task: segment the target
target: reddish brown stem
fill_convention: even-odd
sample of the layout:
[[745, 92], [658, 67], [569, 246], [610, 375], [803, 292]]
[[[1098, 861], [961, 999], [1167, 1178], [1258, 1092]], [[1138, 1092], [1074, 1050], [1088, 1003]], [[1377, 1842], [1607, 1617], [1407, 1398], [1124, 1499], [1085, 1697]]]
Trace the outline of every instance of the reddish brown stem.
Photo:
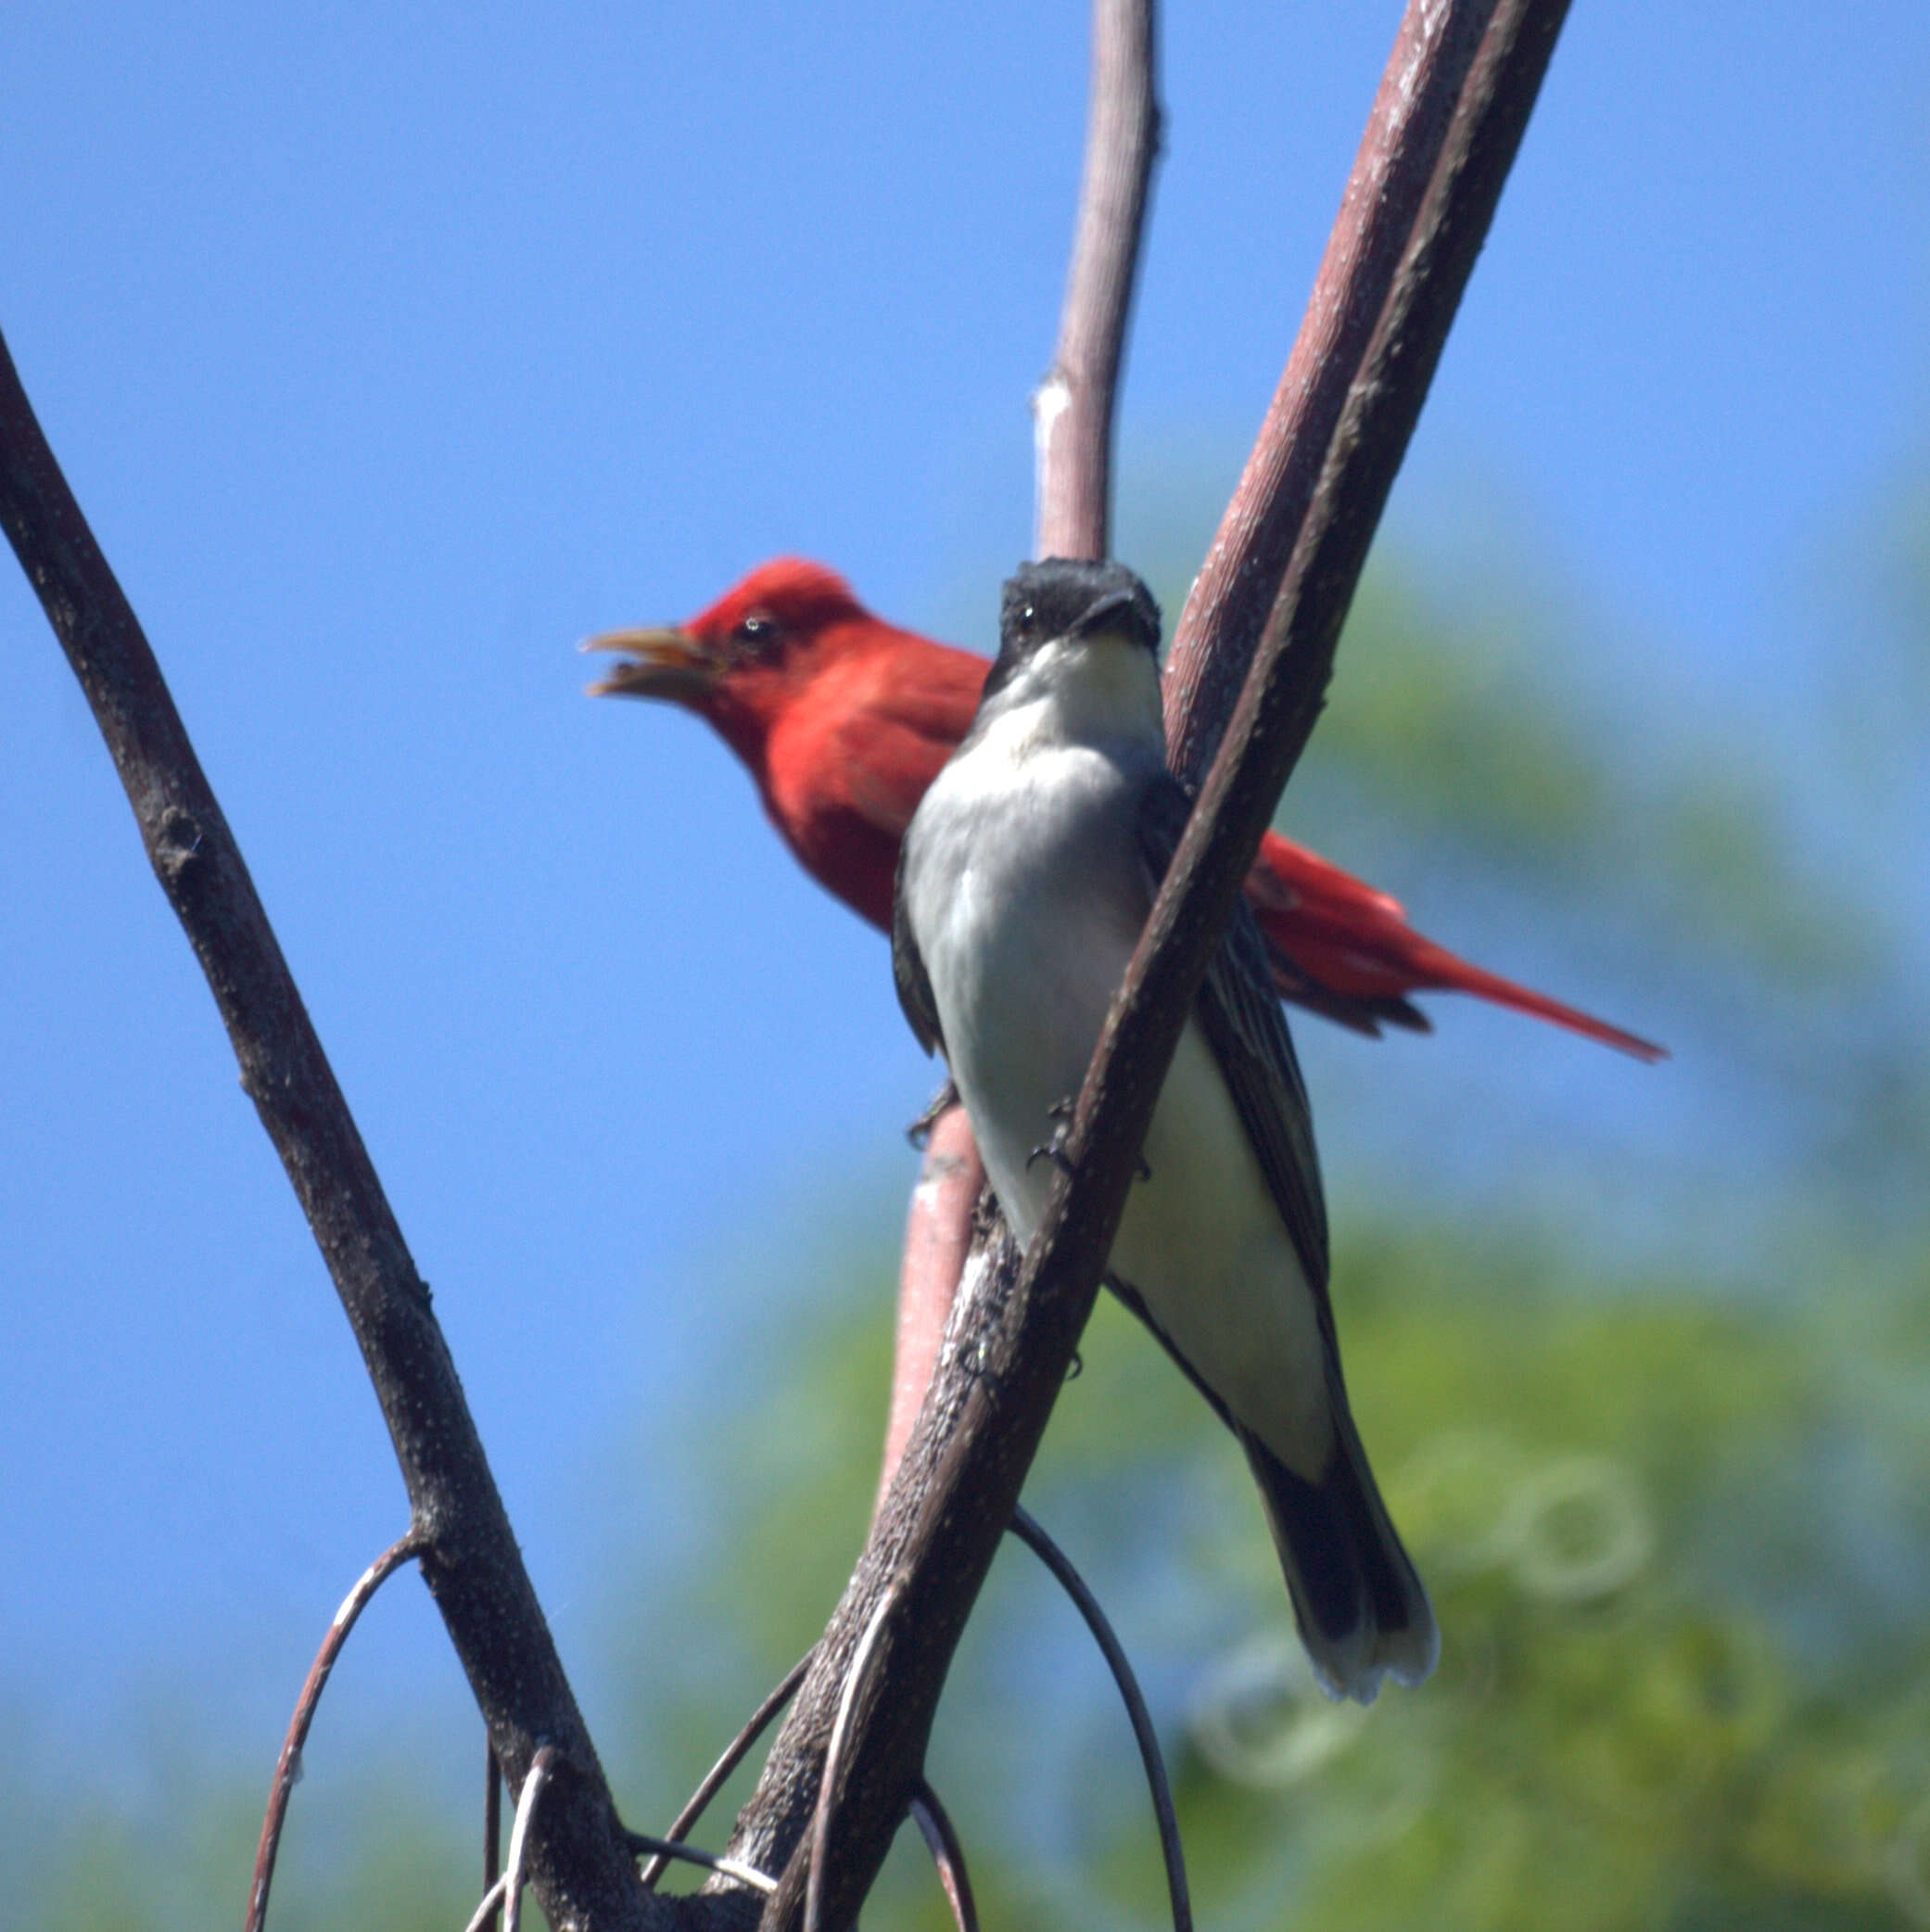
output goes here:
[[285, 1739], [273, 1781], [256, 1858], [245, 1932], [262, 1932], [278, 1851], [292, 1790], [300, 1772], [301, 1757], [319, 1701], [338, 1656], [365, 1606], [395, 1570], [420, 1554], [425, 1539], [413, 1530], [391, 1545], [362, 1575], [337, 1610], [309, 1672]]
[[958, 1932], [979, 1932], [979, 1919], [962, 1847], [949, 1815], [929, 1783], [921, 1777], [910, 1799], [910, 1813], [924, 1838], [947, 1899]]
[[[502, 1853], [501, 1821], [502, 1776], [493, 1746], [486, 1742], [486, 1783], [484, 1835], [485, 1839], [483, 1881], [486, 1895], [493, 1888], [499, 1876]], [[492, 1927], [501, 1921], [491, 1920]]]
[[1038, 1556], [1070, 1596], [1098, 1645], [1123, 1698], [1146, 1773], [1167, 1877], [1169, 1905], [1175, 1932], [1194, 1932], [1183, 1849], [1171, 1788], [1150, 1712], [1125, 1652], [1099, 1602], [1065, 1553], [1024, 1507], [1013, 1508], [1010, 1531]]
[[1111, 448], [1119, 378], [1160, 132], [1155, 74], [1155, 28], [1152, 0], [1093, 0], [1090, 110], [1077, 224], [1055, 361], [1033, 399], [1036, 461], [1035, 554], [1098, 559], [1108, 554]]
[[[665, 1834], [665, 1841], [677, 1844], [688, 1838], [716, 1794], [796, 1691], [815, 1655], [815, 1646], [765, 1697], [714, 1764]], [[648, 1888], [657, 1884], [670, 1854], [653, 1851], [639, 1873], [642, 1883]]]
[[921, 1403], [928, 1388], [970, 1243], [973, 1210], [984, 1181], [984, 1170], [963, 1107], [953, 1106], [932, 1126], [921, 1176], [909, 1207], [899, 1285], [893, 1383], [878, 1500], [881, 1504], [900, 1461]]
[[[1098, 558], [1107, 554], [1113, 432], [1120, 373], [1160, 134], [1153, 0], [1093, 0], [1090, 108], [1079, 209], [1054, 363], [1033, 399], [1035, 439], [1035, 555]], [[878, 1496], [882, 1501], [929, 1382], [970, 1242], [972, 1210], [984, 1176], [961, 1110], [956, 1110], [932, 1137], [922, 1179], [913, 1197], [901, 1276], [891, 1407]]]
[[1223, 731], [1305, 517], [1346, 399], [1379, 317], [1467, 75], [1493, 11], [1492, 0], [1450, 6], [1410, 5], [1403, 15], [1301, 323], [1275, 398], [1175, 628], [1163, 681], [1170, 764], [1185, 782], [1197, 789]]

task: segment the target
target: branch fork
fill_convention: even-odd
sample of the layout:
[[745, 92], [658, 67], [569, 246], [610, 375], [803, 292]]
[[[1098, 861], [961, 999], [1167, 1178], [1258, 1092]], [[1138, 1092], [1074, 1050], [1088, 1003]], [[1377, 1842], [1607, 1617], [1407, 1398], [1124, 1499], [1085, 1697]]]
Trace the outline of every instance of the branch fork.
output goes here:
[[[945, 1272], [962, 1242], [964, 1187], [932, 1191], [949, 1222], [927, 1229], [909, 1326], [944, 1344], [858, 1566], [728, 1849], [734, 1866], [782, 1875], [761, 1911], [765, 1926], [849, 1926], [907, 1811], [928, 1799], [923, 1756], [944, 1677], [1089, 1313], [1153, 1102], [1204, 964], [1320, 705], [1341, 617], [1564, 18], [1567, 0], [1410, 0], [1297, 347], [1251, 461], [1177, 628], [1166, 698], [1173, 760], [1200, 797], [1100, 1041], [1039, 1233], [1022, 1264], [999, 1230], [973, 1250], [955, 1303]], [[646, 1890], [523, 1563], [424, 1286], [141, 629], [68, 488], [0, 342], [0, 518], [73, 665], [121, 773], [156, 872], [208, 975], [251, 1096], [323, 1250], [381, 1402], [419, 1530], [407, 1540], [438, 1604], [519, 1803], [509, 1865], [497, 1891], [514, 1932], [526, 1868], [552, 1925], [562, 1928], [747, 1926], [756, 1895], [734, 1875], [692, 1901]], [[1079, 233], [1060, 351], [1038, 410], [1038, 553], [1093, 558], [1106, 552], [1111, 413], [1158, 126], [1150, 0], [1095, 0], [1094, 106]]]

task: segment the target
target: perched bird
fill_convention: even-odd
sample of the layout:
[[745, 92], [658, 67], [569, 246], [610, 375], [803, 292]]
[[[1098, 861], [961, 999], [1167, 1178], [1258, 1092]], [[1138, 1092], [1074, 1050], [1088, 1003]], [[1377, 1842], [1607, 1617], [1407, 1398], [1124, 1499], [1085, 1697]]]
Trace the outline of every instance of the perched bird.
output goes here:
[[[984, 659], [889, 625], [866, 611], [842, 578], [820, 566], [787, 557], [763, 565], [686, 626], [613, 632], [584, 646], [629, 655], [592, 692], [670, 699], [706, 718], [750, 769], [769, 816], [801, 863], [825, 887], [873, 924], [888, 928], [899, 843], [921, 795], [971, 724], [989, 667]], [[1415, 992], [1456, 989], [1559, 1024], [1646, 1060], [1661, 1057], [1652, 1044], [1468, 963], [1412, 930], [1399, 903], [1303, 848], [1268, 833], [1246, 885], [1282, 997], [1370, 1036], [1386, 1023], [1424, 1030], [1429, 1023], [1407, 997]]]
[[[922, 1045], [944, 1052], [1002, 1209], [1022, 1242], [1035, 1232], [1050, 1187], [1055, 1123], [1082, 1084], [1098, 1036], [1187, 820], [1188, 801], [1166, 765], [1157, 657], [1159, 613], [1143, 583], [1123, 566], [1053, 561], [1025, 566], [1004, 590], [1000, 651], [964, 742], [927, 790], [904, 837], [895, 905], [894, 968], [902, 1006]], [[1327, 1230], [1308, 1104], [1257, 924], [1243, 903], [1210, 967], [1162, 1087], [1110, 1258], [1109, 1282], [1149, 1327], [1234, 1431], [1250, 1457], [1307, 1651], [1329, 1691], [1370, 1702], [1384, 1674], [1416, 1684], [1433, 1668], [1439, 1638], [1426, 1594], [1387, 1517], [1349, 1412], [1327, 1291]]]

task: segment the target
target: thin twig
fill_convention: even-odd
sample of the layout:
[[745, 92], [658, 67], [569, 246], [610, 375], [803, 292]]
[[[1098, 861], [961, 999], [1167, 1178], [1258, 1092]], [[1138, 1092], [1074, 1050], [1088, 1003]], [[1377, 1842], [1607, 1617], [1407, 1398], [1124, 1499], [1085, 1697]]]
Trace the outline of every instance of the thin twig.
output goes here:
[[[1340, 622], [1548, 58], [1565, 0], [1412, 0], [1411, 12], [1430, 20], [1473, 8], [1486, 25], [1450, 117], [1435, 122], [1429, 159], [1402, 175], [1400, 262], [1361, 361], [1342, 377], [1347, 401], [1314, 462], [1318, 482], [1254, 664], [1087, 1074], [1066, 1148], [1073, 1176], [1059, 1175], [1023, 1267], [971, 1264], [933, 1388], [854, 1578], [734, 1835], [730, 1853], [785, 1875], [763, 1919], [768, 1932], [793, 1932], [803, 1913], [807, 1878], [793, 1853], [809, 1828], [816, 1766], [843, 1700], [837, 1667], [887, 1586], [903, 1592], [891, 1658], [844, 1742], [852, 1787], [866, 1796], [840, 1812], [840, 1856], [823, 1906], [831, 1923], [848, 1925], [884, 1856], [921, 1764], [944, 1677], [1088, 1316], [1159, 1088], [1198, 984], [1319, 705]], [[1205, 744], [1218, 742], [1225, 713], [1208, 694]], [[1405, 97], [1409, 109], [1435, 104], [1427, 95]], [[1222, 647], [1245, 652], [1251, 632]]]
[[823, 1902], [823, 1875], [846, 1741], [888, 1621], [901, 1593], [900, 1580], [894, 1580], [880, 1596], [851, 1658], [821, 1770], [809, 1846], [810, 1869], [806, 1893], [804, 1932], [820, 1932]]
[[[715, 1763], [672, 1823], [663, 1842], [680, 1844], [686, 1840], [717, 1793], [777, 1715], [795, 1694], [819, 1648], [815, 1644], [764, 1699]], [[645, 1888], [654, 1888], [661, 1876], [667, 1858], [684, 1853], [653, 1853], [641, 1870], [641, 1879]], [[632, 1847], [640, 1846], [644, 1835], [630, 1833]]]
[[1108, 554], [1112, 439], [1118, 384], [1160, 132], [1155, 70], [1155, 26], [1153, 0], [1093, 0], [1090, 102], [1078, 218], [1054, 363], [1033, 398], [1035, 454], [1035, 555], [1098, 559]]
[[486, 1739], [486, 1784], [484, 1837], [484, 1882], [487, 1892], [498, 1876], [501, 1855], [501, 1804], [502, 1789], [502, 1769], [492, 1744]]
[[1018, 1506], [1009, 1528], [1043, 1560], [1079, 1610], [1106, 1659], [1126, 1708], [1150, 1791], [1166, 1872], [1175, 1932], [1191, 1932], [1192, 1921], [1183, 1849], [1170, 1784], [1151, 1716], [1127, 1657], [1099, 1603], [1069, 1558], [1029, 1512]]
[[979, 1932], [977, 1912], [961, 1844], [948, 1814], [927, 1780], [920, 1778], [913, 1791], [908, 1809], [923, 1836], [949, 1902], [958, 1932]]
[[465, 1927], [463, 1932], [484, 1932], [499, 1916], [507, 1885], [507, 1874], [498, 1877], [489, 1885], [471, 1919]]
[[504, 1875], [505, 1932], [519, 1932], [525, 1866], [531, 1825], [540, 1801], [559, 1755], [555, 1745], [544, 1745], [536, 1752], [521, 1789], [511, 1836], [507, 1865]]
[[778, 1881], [768, 1875], [728, 1857], [707, 1852], [677, 1838], [633, 1832], [628, 1834], [633, 1853], [649, 1855], [652, 1864], [660, 1871], [665, 1862], [674, 1860], [688, 1862], [719, 1874], [767, 1895], [776, 1892]]
[[313, 1718], [336, 1661], [362, 1610], [392, 1573], [421, 1552], [425, 1538], [413, 1528], [381, 1555], [360, 1578], [339, 1608], [311, 1667], [287, 1731], [273, 1780], [257, 1853], [245, 1932], [261, 1932], [287, 1808]]
[[407, 1487], [413, 1521], [428, 1529], [421, 1567], [509, 1773], [527, 1766], [540, 1738], [565, 1748], [569, 1768], [532, 1855], [532, 1876], [552, 1922], [619, 1926], [641, 1924], [646, 1906], [601, 1768], [520, 1553], [429, 1297], [270, 925], [238, 846], [201, 768], [140, 624], [76, 502], [0, 339], [0, 519], [83, 689], [132, 805], [149, 859], [209, 980], [252, 1100], [313, 1231], [363, 1355]]

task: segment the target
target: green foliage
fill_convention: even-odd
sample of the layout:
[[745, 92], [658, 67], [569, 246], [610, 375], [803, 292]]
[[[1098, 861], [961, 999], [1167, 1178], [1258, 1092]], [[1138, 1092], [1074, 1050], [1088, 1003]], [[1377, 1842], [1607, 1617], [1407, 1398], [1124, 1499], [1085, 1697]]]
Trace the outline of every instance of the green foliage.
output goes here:
[[1454, 863], [1489, 867], [1534, 890], [1539, 903], [1581, 889], [1596, 920], [1631, 915], [1685, 934], [1698, 965], [1716, 954], [1780, 983], [1816, 987], [1871, 969], [1867, 918], [1840, 887], [1794, 857], [1784, 778], [1764, 746], [1733, 743], [1678, 716], [1654, 718], [1622, 694], [1594, 696], [1562, 689], [1560, 676], [1577, 658], [1572, 640], [1551, 640], [1548, 616], [1490, 587], [1483, 605], [1442, 608], [1398, 566], [1376, 558], [1349, 621], [1328, 707], [1286, 803], [1298, 834], [1336, 844], [1362, 817], [1396, 826], [1403, 844], [1423, 835]]
[[[22, 1932], [176, 1932], [241, 1922], [260, 1825], [269, 1766], [224, 1761], [218, 1768], [199, 1761], [178, 1718], [146, 1740], [140, 1796], [70, 1795], [52, 1781], [8, 1808], [8, 1907], [3, 1923]], [[377, 1763], [330, 1764], [315, 1788], [298, 1787], [273, 1891], [271, 1923], [277, 1932], [313, 1932], [350, 1925], [380, 1926], [387, 1932], [449, 1932], [463, 1924], [474, 1905], [479, 1860], [469, 1840], [478, 1828], [465, 1820], [459, 1848], [456, 1824], [396, 1758]]]
[[[1371, 1711], [1325, 1701], [1299, 1659], [1274, 1562], [1233, 1446], [1154, 1346], [1116, 1309], [1102, 1310], [1028, 1496], [1096, 1580], [1152, 1688], [1172, 1752], [1201, 1920], [1218, 1927], [1883, 1926], [1910, 1925], [1930, 1897], [1930, 1635], [1915, 1614], [1930, 1538], [1930, 1440], [1908, 1368], [1924, 1320], [1913, 1307], [1845, 1336], [1830, 1312], [1719, 1305], [1687, 1280], [1601, 1283], [1552, 1264], [1541, 1243], [1390, 1223], [1341, 1231], [1338, 1298], [1357, 1407], [1392, 1508], [1433, 1592], [1445, 1635], [1441, 1671], [1420, 1691], [1390, 1687]], [[1158, 1924], [1162, 1883], [1143, 1794], [1097, 1659], [1022, 1553], [1004, 1559], [953, 1679], [934, 1761], [997, 1923]], [[843, 1557], [819, 1557], [811, 1528], [864, 1506], [875, 1438], [870, 1414], [823, 1459], [755, 1450], [733, 1459], [730, 1544], [790, 1552], [820, 1608], [843, 1575]], [[825, 1400], [882, 1314], [880, 1301], [787, 1349], [778, 1420], [806, 1389]], [[922, 1854], [896, 1859], [877, 1908], [882, 1924], [944, 1924]], [[748, 1607], [729, 1587], [705, 1601], [736, 1630], [768, 1631], [792, 1570]], [[795, 1647], [793, 1629], [781, 1644], [752, 1640], [772, 1677]], [[1876, 1494], [1855, 1494], [1860, 1472], [1882, 1472]], [[1871, 1350], [1896, 1371], [1873, 1389]]]
[[[1211, 1809], [1229, 1781], [1265, 1795], [1256, 1833], [1293, 1909], [1254, 1904], [1250, 1922], [1337, 1928], [1409, 1923], [1495, 1927], [1898, 1922], [1930, 1784], [1924, 1732], [1872, 1690], [1924, 1684], [1930, 1634], [1898, 1617], [1913, 1564], [1859, 1603], [1856, 1537], [1876, 1531], [1920, 1550], [1930, 1529], [1930, 1443], [1920, 1428], [1872, 1430], [1857, 1402], [1857, 1375], [1820, 1321], [1708, 1307], [1670, 1283], [1587, 1301], [1509, 1284], [1506, 1254], [1489, 1258], [1404, 1241], [1372, 1252], [1348, 1337], [1366, 1434], [1388, 1470], [1388, 1499], [1433, 1588], [1446, 1639], [1440, 1679], [1420, 1693], [1389, 1692], [1372, 1713], [1340, 1713], [1309, 1698], [1302, 1673], [1279, 1671], [1248, 1710], [1246, 1753], [1213, 1752], [1196, 1717], [1189, 1799]], [[1831, 1519], [1847, 1432], [1890, 1477], [1890, 1520], [1850, 1527]], [[1860, 1804], [1835, 1818], [1828, 1837], [1791, 1832], [1792, 1813], [1841, 1787], [1854, 1769]], [[1294, 1759], [1280, 1744], [1308, 1723], [1322, 1729], [1329, 1749]]]

